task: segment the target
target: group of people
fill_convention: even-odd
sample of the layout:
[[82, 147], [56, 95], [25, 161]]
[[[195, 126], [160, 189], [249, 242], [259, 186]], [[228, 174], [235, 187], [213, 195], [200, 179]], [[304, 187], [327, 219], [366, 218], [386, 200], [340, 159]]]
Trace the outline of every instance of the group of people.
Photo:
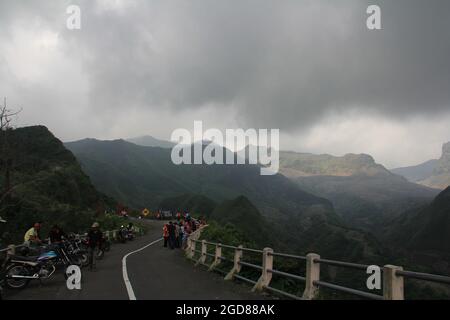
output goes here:
[[164, 247], [169, 247], [170, 249], [181, 248], [185, 248], [189, 236], [192, 232], [196, 231], [200, 224], [204, 223], [203, 219], [201, 222], [193, 218], [187, 213], [183, 215], [181, 213], [177, 213], [176, 220], [175, 222], [171, 221], [163, 226]]
[[[89, 266], [90, 270], [95, 270], [96, 266], [96, 251], [100, 249], [103, 239], [104, 241], [103, 233], [100, 228], [100, 224], [98, 222], [94, 222], [89, 230], [87, 234], [87, 242], [89, 250]], [[27, 230], [24, 236], [24, 244], [29, 248], [40, 246], [44, 242], [41, 237], [41, 232], [42, 222], [36, 222], [31, 228]], [[59, 243], [63, 241], [63, 239], [68, 237], [61, 227], [56, 224], [50, 229], [48, 236], [48, 242], [52, 244]]]
[[[41, 245], [43, 242], [40, 235], [41, 231], [42, 222], [36, 222], [31, 228], [27, 230], [24, 236], [24, 244], [28, 246], [37, 245]], [[58, 243], [62, 241], [64, 237], [67, 237], [63, 230], [55, 223], [50, 230], [48, 235], [48, 239], [50, 243]]]

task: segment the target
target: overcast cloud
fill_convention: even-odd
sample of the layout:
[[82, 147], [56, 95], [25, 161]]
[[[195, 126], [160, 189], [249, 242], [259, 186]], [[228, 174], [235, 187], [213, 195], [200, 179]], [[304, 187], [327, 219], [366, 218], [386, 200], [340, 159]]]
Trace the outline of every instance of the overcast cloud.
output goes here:
[[[351, 152], [372, 154], [377, 161], [390, 167], [413, 164], [438, 156], [443, 142], [450, 140], [450, 2], [410, 0], [382, 1], [345, 0], [341, 1], [297, 0], [290, 1], [262, 0], [217, 1], [125, 0], [45, 1], [1, 0], [0, 8], [0, 96], [7, 96], [10, 105], [24, 108], [19, 120], [20, 125], [44, 124], [64, 141], [88, 137], [107, 139], [148, 134], [167, 139], [176, 127], [192, 128], [194, 120], [203, 120], [208, 127], [229, 128], [237, 127], [281, 128], [281, 144], [284, 149], [335, 154], [339, 155]], [[379, 4], [382, 11], [382, 31], [369, 31], [366, 27], [366, 9], [369, 4]], [[82, 29], [73, 31], [66, 29], [66, 9], [69, 4], [78, 4], [82, 11]]]

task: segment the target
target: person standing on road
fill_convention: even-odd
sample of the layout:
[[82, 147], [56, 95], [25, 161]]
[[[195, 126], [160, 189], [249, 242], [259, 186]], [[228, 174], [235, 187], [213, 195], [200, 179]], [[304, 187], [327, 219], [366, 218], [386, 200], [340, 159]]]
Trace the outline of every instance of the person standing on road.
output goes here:
[[172, 221], [170, 221], [168, 226], [169, 240], [169, 245], [170, 249], [174, 249], [175, 248], [176, 234], [176, 229]]
[[177, 248], [179, 248], [180, 238], [181, 234], [180, 229], [178, 222], [176, 222], [174, 223], [175, 231], [175, 243], [174, 247]]
[[165, 247], [167, 247], [168, 243], [169, 236], [168, 225], [169, 224], [164, 224], [163, 229], [164, 246]]
[[103, 236], [102, 232], [101, 232], [99, 223], [95, 222], [92, 226], [88, 233], [89, 255], [89, 267], [91, 271], [96, 269], [96, 249], [99, 249]]
[[191, 232], [191, 229], [190, 224], [188, 220], [187, 219], [184, 223], [183, 234], [183, 240], [182, 247], [185, 248], [186, 248], [187, 242], [187, 240]]
[[178, 224], [179, 228], [178, 248], [183, 248], [184, 232], [184, 227], [182, 222], [181, 220]]

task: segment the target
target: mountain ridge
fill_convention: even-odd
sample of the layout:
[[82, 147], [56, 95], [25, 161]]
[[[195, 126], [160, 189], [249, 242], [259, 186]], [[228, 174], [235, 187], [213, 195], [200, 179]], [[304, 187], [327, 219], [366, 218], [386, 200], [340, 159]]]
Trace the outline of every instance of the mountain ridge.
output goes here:
[[390, 170], [395, 173], [402, 175], [410, 181], [432, 188], [443, 190], [447, 188], [450, 184], [450, 142], [443, 143], [441, 157], [435, 160], [430, 160], [418, 165], [400, 168], [397, 168]]
[[132, 138], [124, 139], [124, 140], [135, 144], [138, 145], [150, 147], [173, 148], [171, 147], [175, 146], [175, 143], [168, 141], [156, 138], [150, 135], [143, 135], [145, 136], [140, 136]]
[[280, 152], [280, 172], [288, 177], [302, 188], [314, 194], [323, 196], [332, 202], [336, 211], [348, 225], [377, 233], [380, 228], [386, 220], [402, 213], [407, 209], [426, 204], [435, 197], [439, 191], [430, 188], [409, 182], [406, 178], [392, 173], [383, 166], [376, 163], [372, 156], [364, 154], [350, 154], [340, 157], [329, 155], [316, 155], [308, 153]]
[[[281, 244], [291, 251], [305, 252], [309, 250], [322, 250], [330, 256], [338, 257], [337, 246], [345, 247], [347, 251], [359, 259], [365, 257], [363, 248], [370, 247], [370, 252], [379, 252], [379, 247], [365, 242], [369, 238], [359, 231], [352, 231], [347, 235], [347, 227], [336, 214], [330, 201], [304, 191], [292, 181], [280, 174], [272, 176], [261, 176], [259, 165], [173, 165], [170, 156], [171, 150], [152, 147], [144, 147], [121, 141], [102, 141], [86, 140], [65, 144], [77, 157], [98, 189], [122, 201], [143, 208], [157, 209], [166, 198], [181, 196], [188, 193], [193, 193], [208, 197], [218, 204], [244, 196], [254, 205], [273, 233]], [[358, 239], [355, 243], [349, 239]], [[233, 204], [243, 204], [238, 201]], [[179, 201], [184, 201], [182, 196]]]

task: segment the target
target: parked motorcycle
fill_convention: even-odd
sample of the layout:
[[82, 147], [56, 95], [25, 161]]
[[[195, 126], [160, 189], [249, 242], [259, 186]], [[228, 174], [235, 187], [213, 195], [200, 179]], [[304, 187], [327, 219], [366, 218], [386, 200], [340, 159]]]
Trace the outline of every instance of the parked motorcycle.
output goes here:
[[134, 234], [134, 232], [132, 230], [128, 229], [127, 230], [127, 240], [129, 241], [133, 241], [135, 237]]
[[82, 266], [87, 266], [89, 264], [88, 251], [86, 247], [83, 244], [81, 239], [73, 237], [71, 237], [68, 241], [64, 241], [63, 243], [68, 254], [71, 258], [72, 262], [77, 265]]
[[36, 256], [29, 256], [9, 255], [7, 258], [4, 277], [6, 286], [12, 289], [21, 289], [27, 286], [31, 280], [42, 280], [50, 278], [58, 269], [62, 269], [67, 279], [66, 270], [69, 265], [75, 265], [82, 266], [80, 255], [74, 254], [73, 249], [70, 248], [70, 243], [66, 242], [49, 245], [42, 247], [43, 253]]
[[[106, 237], [103, 237], [98, 248], [96, 255], [97, 259], [102, 259], [105, 253], [106, 252], [110, 251], [111, 243]], [[89, 259], [88, 255], [89, 249], [89, 244], [88, 239], [84, 238], [79, 240], [79, 245], [83, 250], [83, 252], [86, 252], [86, 261], [83, 260], [83, 266], [87, 266], [89, 263]]]
[[105, 252], [111, 251], [110, 250], [110, 248], [111, 244], [109, 240], [104, 236], [103, 236], [100, 242], [97, 254], [97, 257], [98, 259], [102, 259], [104, 256]]
[[[6, 259], [5, 261], [2, 261], [2, 263], [0, 266], [0, 300], [2, 300], [3, 295], [4, 279], [6, 263]], [[4, 220], [0, 215], [0, 223], [5, 223], [8, 221]]]
[[118, 238], [119, 242], [124, 243], [128, 240], [128, 231], [124, 226], [120, 226], [122, 227], [118, 230]]
[[27, 286], [30, 281], [36, 279], [46, 279], [51, 277], [56, 270], [56, 261], [58, 258], [58, 254], [54, 251], [48, 251], [38, 256], [32, 257], [18, 256], [14, 255], [9, 257], [8, 267], [6, 267], [5, 278], [5, 282], [8, 287], [14, 289], [21, 289]]

